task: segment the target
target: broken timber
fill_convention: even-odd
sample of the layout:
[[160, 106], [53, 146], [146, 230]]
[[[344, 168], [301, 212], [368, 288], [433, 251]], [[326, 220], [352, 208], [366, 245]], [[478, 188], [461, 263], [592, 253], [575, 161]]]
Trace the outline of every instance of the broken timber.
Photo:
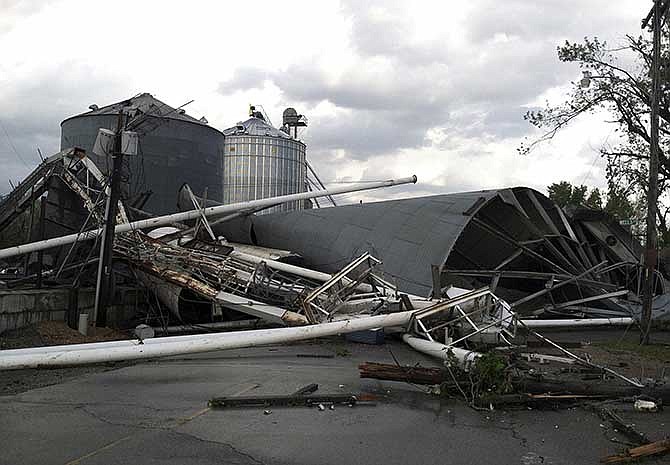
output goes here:
[[[587, 396], [594, 398], [614, 398], [631, 397], [643, 395], [670, 402], [670, 385], [655, 387], [649, 386], [641, 388], [601, 381], [589, 382], [583, 381], [555, 379], [543, 377], [518, 376], [511, 379], [515, 392], [530, 394], [543, 394], [552, 393], [553, 395], [564, 394]], [[406, 382], [417, 384], [432, 385], [454, 381], [447, 370], [442, 368], [407, 366], [367, 362], [359, 365], [359, 373], [361, 378]]]
[[290, 395], [249, 396], [239, 396], [214, 398], [209, 401], [209, 406], [213, 408], [250, 407], [275, 407], [282, 406], [289, 407], [304, 406], [309, 407], [321, 404], [346, 404], [350, 406], [356, 405], [358, 401], [358, 397], [353, 394], [335, 394], [315, 395], [294, 394]]
[[647, 444], [637, 447], [629, 449], [623, 454], [614, 455], [602, 458], [600, 462], [605, 464], [631, 462], [644, 457], [663, 455], [670, 452], [670, 439], [663, 440]]

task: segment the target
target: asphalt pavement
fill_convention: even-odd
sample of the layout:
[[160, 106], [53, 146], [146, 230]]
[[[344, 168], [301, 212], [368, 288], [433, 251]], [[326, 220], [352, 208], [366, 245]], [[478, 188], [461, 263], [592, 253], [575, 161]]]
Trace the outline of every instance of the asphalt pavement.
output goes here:
[[[596, 464], [601, 457], [622, 450], [624, 438], [594, 414], [584, 409], [474, 411], [461, 401], [425, 394], [425, 388], [399, 383], [359, 379], [357, 365], [365, 361], [408, 364], [436, 365], [434, 361], [395, 341], [378, 347], [346, 342], [342, 338], [311, 343], [218, 352], [146, 362], [107, 371], [89, 372], [56, 384], [0, 397], [0, 464], [361, 464], [567, 464]], [[207, 407], [208, 400], [218, 396], [288, 394], [311, 382], [319, 384], [318, 394], [356, 392], [375, 393], [379, 398], [375, 406], [336, 406], [334, 410], [299, 407], [271, 408], [267, 415], [262, 408], [214, 410]], [[670, 413], [643, 414], [632, 411], [625, 413], [627, 421], [634, 421], [654, 439], [661, 439], [670, 429]], [[644, 463], [667, 463], [658, 458]]]

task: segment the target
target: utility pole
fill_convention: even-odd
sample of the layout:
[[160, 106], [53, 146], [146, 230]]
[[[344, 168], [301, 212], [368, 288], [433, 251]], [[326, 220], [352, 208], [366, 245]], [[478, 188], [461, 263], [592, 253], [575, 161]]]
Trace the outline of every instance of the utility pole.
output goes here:
[[122, 164], [123, 159], [122, 146], [122, 135], [124, 124], [124, 111], [120, 108], [118, 117], [112, 156], [113, 162], [110, 184], [110, 194], [107, 199], [105, 217], [105, 223], [100, 250], [96, 288], [95, 308], [94, 312], [96, 327], [104, 327], [107, 323], [107, 308], [112, 297], [113, 279], [113, 263], [112, 259], [113, 253], [114, 232], [116, 225], [117, 208], [120, 197]]
[[642, 22], [642, 29], [646, 28], [650, 18], [652, 21], [653, 43], [652, 61], [650, 73], [652, 81], [651, 92], [650, 150], [649, 173], [647, 196], [646, 238], [644, 264], [645, 268], [640, 343], [644, 345], [649, 344], [650, 338], [652, 307], [652, 301], [654, 293], [655, 269], [658, 254], [657, 249], [656, 215], [658, 196], [658, 161], [660, 74], [660, 40], [662, 24], [662, 18], [670, 4], [668, 0], [663, 1], [663, 6], [661, 0], [655, 0], [652, 10]]

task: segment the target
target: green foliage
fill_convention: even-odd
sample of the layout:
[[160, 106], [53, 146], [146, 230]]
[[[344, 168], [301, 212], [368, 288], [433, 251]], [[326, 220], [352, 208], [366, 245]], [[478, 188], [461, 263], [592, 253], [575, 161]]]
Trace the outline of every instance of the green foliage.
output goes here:
[[547, 187], [547, 190], [549, 198], [558, 204], [562, 208], [564, 208], [572, 203], [573, 199], [573, 188], [571, 184], [565, 181], [561, 181], [560, 183], [554, 183]]
[[593, 188], [589, 194], [587, 186], [573, 186], [570, 182], [562, 181], [559, 183], [554, 183], [547, 187], [548, 196], [562, 208], [564, 208], [570, 205], [577, 206], [583, 205], [595, 209], [602, 209], [602, 197], [598, 188]]
[[[626, 36], [625, 41], [620, 47], [612, 48], [597, 38], [586, 38], [580, 43], [566, 42], [557, 48], [559, 61], [577, 66], [584, 76], [574, 82], [566, 100], [562, 103], [554, 105], [547, 103], [545, 108], [528, 111], [524, 118], [534, 126], [542, 130], [542, 135], [532, 142], [522, 144], [518, 149], [521, 154], [527, 154], [542, 142], [553, 138], [556, 133], [570, 124], [581, 115], [605, 111], [608, 115], [608, 121], [615, 126], [614, 142], [604, 144], [600, 151], [607, 163], [606, 173], [609, 189], [605, 209], [622, 219], [634, 217], [634, 210], [646, 210], [647, 167], [650, 149], [650, 136], [649, 132], [651, 83], [649, 71], [652, 47], [649, 38]], [[659, 198], [657, 224], [662, 237], [670, 237], [668, 226], [670, 186], [670, 49], [667, 41], [662, 41], [661, 60], [661, 76], [659, 158]], [[591, 193], [584, 203], [598, 205], [597, 195]], [[561, 192], [560, 200], [565, 202], [565, 194]], [[666, 24], [664, 34], [668, 33]]]
[[488, 352], [481, 355], [466, 370], [451, 351], [448, 351], [445, 366], [450, 376], [440, 387], [440, 394], [447, 396], [460, 394], [473, 406], [488, 402], [489, 397], [508, 393], [512, 391], [511, 373], [508, 359], [494, 352]]
[[473, 387], [473, 392], [479, 397], [484, 394], [504, 394], [510, 392], [512, 387], [508, 368], [507, 359], [500, 355], [493, 352], [488, 352], [479, 357], [474, 364], [470, 373]]
[[[620, 220], [628, 220], [641, 216], [643, 209], [637, 209], [631, 200], [619, 189], [613, 186], [609, 190], [605, 207], [605, 210]], [[638, 221], [642, 221], [641, 217]]]
[[586, 199], [585, 204], [589, 207], [595, 209], [603, 209], [602, 201], [602, 197], [599, 188], [594, 188]]
[[347, 357], [351, 355], [351, 352], [347, 349], [343, 347], [337, 347], [336, 350], [336, 356], [341, 357]]
[[[644, 216], [645, 212], [644, 203], [639, 201], [634, 202], [626, 196], [618, 186], [610, 184], [605, 200], [598, 188], [594, 188], [589, 192], [587, 187], [583, 185], [577, 187], [566, 181], [562, 181], [558, 183], [554, 183], [547, 187], [548, 196], [562, 208], [569, 206], [583, 206], [597, 210], [604, 210], [618, 220], [625, 222], [626, 226], [630, 226], [633, 235], [643, 235]], [[658, 241], [662, 244], [669, 244], [670, 238], [661, 236]]]

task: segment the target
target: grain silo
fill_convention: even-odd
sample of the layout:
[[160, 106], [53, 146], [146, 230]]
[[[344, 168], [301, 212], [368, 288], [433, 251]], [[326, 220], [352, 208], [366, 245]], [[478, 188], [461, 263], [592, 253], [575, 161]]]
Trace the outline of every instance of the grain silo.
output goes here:
[[[305, 144], [290, 134], [290, 127], [296, 127], [292, 120], [287, 123], [285, 114], [285, 127], [281, 131], [269, 124], [265, 116], [253, 108], [249, 119], [223, 131], [225, 136], [223, 162], [223, 203], [227, 204], [245, 201], [304, 192], [306, 188], [306, 175]], [[304, 203], [297, 201], [275, 206], [261, 213], [270, 213], [303, 209]]]
[[[221, 158], [223, 154], [224, 137], [221, 132], [208, 125], [205, 119], [198, 120], [186, 114], [183, 109], [175, 109], [158, 100], [148, 93], [142, 93], [130, 99], [103, 107], [91, 105], [91, 111], [66, 119], [61, 124], [61, 149], [76, 146], [85, 149], [90, 157], [94, 159], [103, 172], [107, 172], [109, 161], [92, 153], [93, 146], [100, 128], [115, 130], [119, 112], [133, 115], [134, 120], [142, 122], [134, 129], [139, 135], [139, 156], [125, 158], [123, 163], [127, 163], [124, 189], [128, 204], [135, 204], [145, 210], [155, 214], [164, 214], [174, 212], [176, 208], [176, 194], [180, 186], [186, 182], [198, 193], [202, 194], [206, 188], [210, 199], [221, 200]], [[142, 204], [143, 194], [150, 193], [148, 200]]]

